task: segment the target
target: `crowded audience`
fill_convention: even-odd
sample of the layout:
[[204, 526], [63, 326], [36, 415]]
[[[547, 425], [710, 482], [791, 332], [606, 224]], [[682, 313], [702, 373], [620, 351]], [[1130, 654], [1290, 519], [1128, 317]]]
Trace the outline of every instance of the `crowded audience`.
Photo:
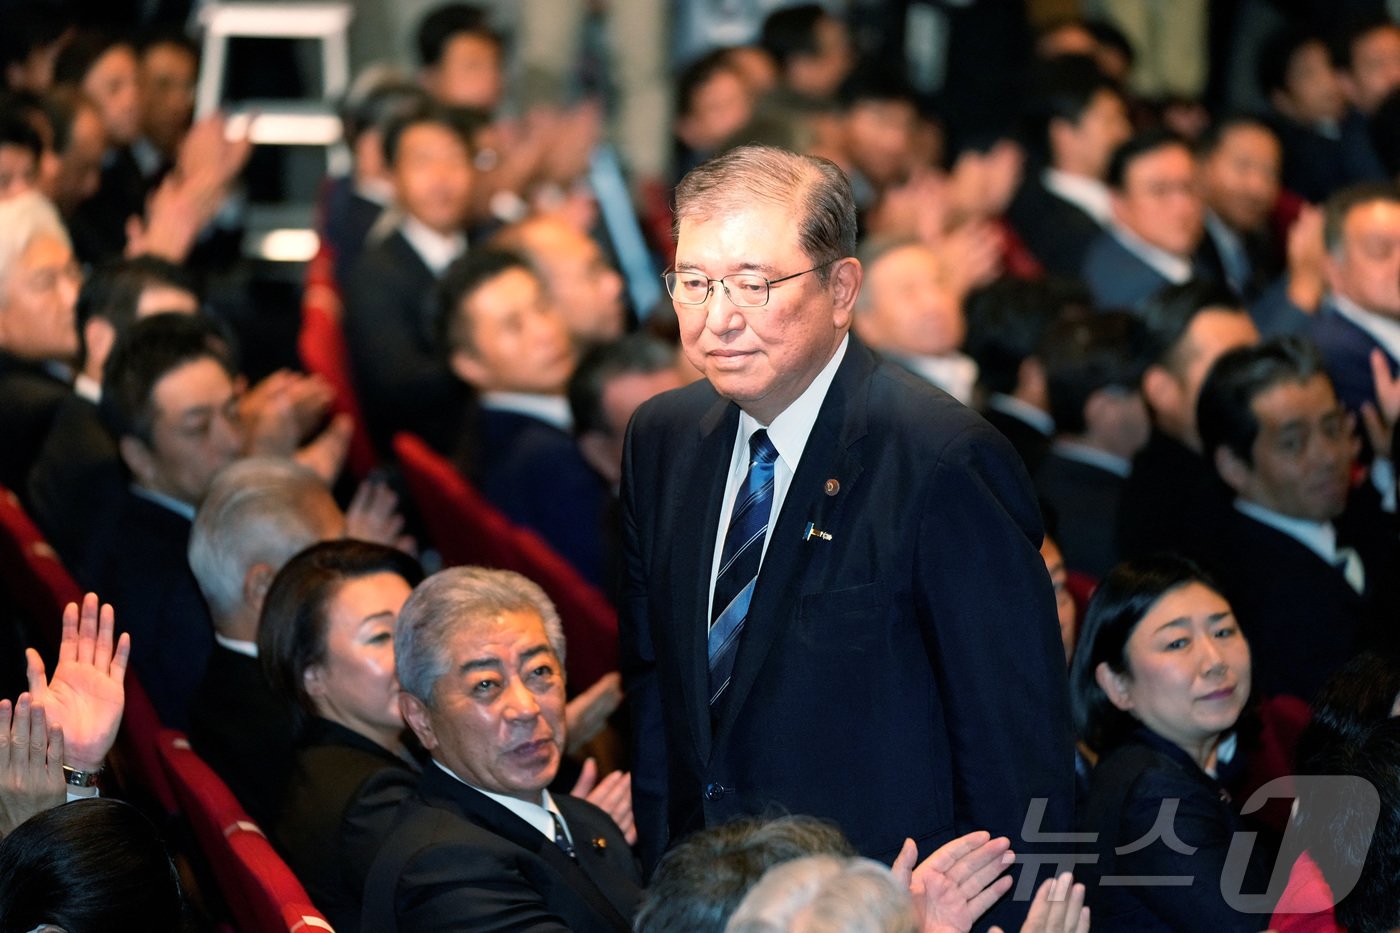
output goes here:
[[[1393, 3], [792, 0], [650, 3], [359, 0], [347, 55], [316, 59], [259, 37], [210, 54], [207, 4], [10, 0], [0, 18], [0, 687], [0, 931], [242, 928], [247, 889], [202, 837], [157, 742], [195, 756], [304, 889], [303, 907], [337, 930], [824, 931], [1400, 931], [1400, 172], [1400, 13]], [[323, 162], [286, 153], [253, 99], [303, 96], [339, 131]], [[256, 204], [296, 202], [308, 229], [262, 231]], [[304, 233], [306, 254], [275, 256], [266, 243]]]

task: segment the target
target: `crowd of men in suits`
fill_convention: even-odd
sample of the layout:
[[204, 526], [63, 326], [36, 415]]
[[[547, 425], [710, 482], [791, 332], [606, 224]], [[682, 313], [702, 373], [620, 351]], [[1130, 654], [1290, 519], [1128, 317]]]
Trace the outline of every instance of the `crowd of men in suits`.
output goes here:
[[[714, 49], [676, 70], [674, 201], [664, 209], [634, 192], [668, 291], [656, 307], [633, 307], [584, 177], [603, 124], [592, 106], [512, 113], [505, 41], [482, 8], [446, 3], [421, 21], [416, 74], [375, 68], [356, 81], [342, 108], [352, 171], [325, 184], [320, 214], [362, 426], [336, 415], [326, 380], [289, 371], [246, 373], [239, 348], [259, 338], [206, 300], [237, 267], [229, 206], [252, 147], [217, 116], [191, 122], [198, 49], [178, 30], [127, 38], [82, 29], [56, 4], [0, 10], [0, 474], [81, 585], [113, 605], [137, 676], [165, 725], [183, 730], [258, 822], [276, 824], [298, 744], [298, 720], [258, 662], [263, 601], [281, 569], [312, 544], [348, 537], [431, 556], [419, 519], [400, 504], [392, 438], [407, 431], [450, 460], [507, 520], [530, 529], [620, 610], [626, 713], [609, 728], [630, 733], [630, 800], [564, 794], [567, 737], [601, 729], [621, 698], [594, 690], [566, 709], [563, 639], [554, 609], [529, 580], [446, 570], [414, 589], [392, 636], [417, 787], [358, 870], [365, 929], [439, 930], [462, 918], [577, 929], [721, 929], [724, 915], [685, 915], [701, 875], [686, 859], [775, 847], [711, 893], [728, 914], [769, 863], [808, 854], [895, 861], [927, 927], [935, 882], [1001, 858], [994, 835], [1030, 858], [1022, 885], [985, 922], [1022, 923], [1036, 874], [1037, 836], [1072, 826], [1075, 764], [1063, 674], [1075, 623], [1066, 591], [1086, 592], [1123, 559], [1171, 550], [1212, 572], [1254, 649], [1256, 692], [1308, 700], [1362, 650], [1400, 651], [1396, 422], [1400, 420], [1400, 172], [1400, 26], [1381, 13], [1320, 33], [1292, 21], [1265, 45], [1258, 80], [1269, 109], [1193, 122], [1179, 102], [1143, 101], [1130, 92], [1131, 46], [1106, 22], [1049, 22], [1028, 52], [1016, 122], [995, 129], [939, 118], [903, 74], [865, 58], [849, 25], [822, 5], [785, 5], [753, 44]], [[356, 429], [386, 467], [355, 485], [341, 470]], [[4, 697], [25, 689], [21, 635], [5, 634]], [[804, 823], [744, 824], [774, 807], [839, 825], [835, 839]], [[979, 872], [961, 907], [984, 909], [1011, 885]], [[690, 888], [643, 903], [642, 879], [657, 870], [654, 892], [683, 877]], [[1075, 930], [1080, 911], [1059, 907], [1056, 922]]]

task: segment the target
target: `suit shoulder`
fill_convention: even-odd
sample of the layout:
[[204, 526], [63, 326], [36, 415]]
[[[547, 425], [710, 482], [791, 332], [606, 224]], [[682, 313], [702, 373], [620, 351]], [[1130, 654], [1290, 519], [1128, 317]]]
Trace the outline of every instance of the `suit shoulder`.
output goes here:
[[925, 454], [944, 455], [970, 452], [976, 449], [989, 450], [1015, 458], [1015, 453], [1010, 444], [983, 416], [904, 368], [888, 361], [881, 361], [872, 373], [867, 408], [869, 429], [873, 433], [899, 437], [901, 445], [908, 445]]

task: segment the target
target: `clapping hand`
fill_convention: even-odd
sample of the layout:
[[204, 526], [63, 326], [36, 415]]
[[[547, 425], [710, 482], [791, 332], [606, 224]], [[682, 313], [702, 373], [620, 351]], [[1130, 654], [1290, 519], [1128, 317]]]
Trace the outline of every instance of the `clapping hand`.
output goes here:
[[591, 757], [586, 760], [576, 783], [570, 792], [571, 796], [585, 799], [607, 813], [618, 826], [629, 846], [635, 844], [637, 837], [632, 808], [631, 777], [629, 772], [614, 771], [599, 781], [596, 761]]
[[908, 839], [891, 868], [897, 879], [909, 888], [919, 915], [921, 933], [968, 933], [973, 925], [1012, 885], [1012, 877], [1002, 875], [1014, 859], [1009, 840], [1003, 836], [993, 839], [987, 831], [977, 831], [955, 839], [941, 847], [915, 868], [918, 847]]
[[64, 749], [64, 734], [58, 725], [48, 727], [44, 707], [33, 702], [29, 693], [22, 693], [13, 706], [9, 700], [0, 700], [0, 835], [6, 835], [30, 817], [65, 801], [65, 784], [62, 768]]

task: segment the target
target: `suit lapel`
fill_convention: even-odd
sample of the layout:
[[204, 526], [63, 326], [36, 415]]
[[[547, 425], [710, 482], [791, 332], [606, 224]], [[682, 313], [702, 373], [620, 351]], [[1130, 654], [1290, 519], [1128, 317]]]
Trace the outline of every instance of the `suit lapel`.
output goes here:
[[[700, 420], [698, 444], [687, 481], [677, 487], [677, 495], [687, 499], [673, 503], [679, 517], [691, 514], [691, 521], [678, 520], [671, 526], [677, 530], [677, 539], [673, 542], [671, 571], [675, 574], [675, 612], [670, 624], [679, 649], [677, 655], [685, 667], [680, 678], [686, 713], [700, 763], [708, 760], [712, 734], [708, 697], [708, 612], [710, 580], [717, 532], [739, 413], [737, 406], [720, 398]], [[691, 502], [705, 502], [705, 514], [695, 515], [690, 513]]]
[[[737, 653], [729, 688], [723, 698], [715, 733], [715, 744], [723, 745], [778, 635], [794, 617], [793, 607], [800, 592], [801, 580], [815, 544], [803, 539], [809, 522], [818, 530], [832, 532], [838, 545], [841, 541], [838, 513], [854, 488], [862, 470], [861, 459], [850, 449], [866, 432], [866, 400], [869, 377], [875, 366], [874, 356], [852, 336], [847, 352], [827, 393], [775, 523], [760, 572]], [[834, 496], [827, 492], [827, 482], [834, 479], [839, 487]]]
[[[542, 833], [506, 808], [447, 774], [435, 764], [430, 764], [425, 770], [420, 786], [423, 798], [431, 805], [445, 810], [458, 812], [463, 818], [517, 845], [540, 858], [562, 877], [570, 888], [599, 915], [621, 930], [630, 929], [629, 922], [602, 891], [589, 873]], [[576, 850], [587, 843], [582, 837], [587, 835], [586, 827], [576, 821], [569, 826], [575, 837]], [[580, 860], [586, 856], [579, 851]]]

